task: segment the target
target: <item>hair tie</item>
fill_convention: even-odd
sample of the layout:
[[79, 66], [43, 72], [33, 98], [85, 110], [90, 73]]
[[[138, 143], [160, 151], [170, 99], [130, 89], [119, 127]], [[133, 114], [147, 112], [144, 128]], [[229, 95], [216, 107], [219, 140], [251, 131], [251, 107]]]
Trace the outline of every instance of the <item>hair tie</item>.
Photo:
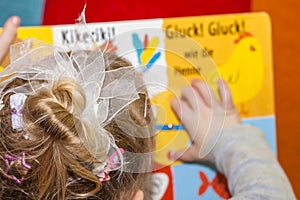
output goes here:
[[19, 160], [21, 160], [22, 166], [23, 168], [27, 169], [31, 169], [31, 167], [30, 165], [26, 163], [25, 154], [23, 151], [21, 154], [16, 157], [12, 156], [8, 154], [4, 154], [4, 159], [6, 166], [6, 168], [3, 174], [4, 177], [15, 181], [18, 184], [22, 184], [24, 179], [24, 176], [21, 177], [21, 179], [17, 178], [15, 175], [11, 174], [9, 174], [10, 169], [13, 164]]

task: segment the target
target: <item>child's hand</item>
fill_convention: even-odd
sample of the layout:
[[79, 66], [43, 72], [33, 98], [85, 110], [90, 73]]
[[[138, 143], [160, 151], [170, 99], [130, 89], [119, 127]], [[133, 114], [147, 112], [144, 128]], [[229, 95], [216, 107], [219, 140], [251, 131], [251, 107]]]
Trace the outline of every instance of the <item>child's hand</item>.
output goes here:
[[219, 102], [212, 90], [205, 82], [197, 79], [193, 79], [190, 86], [188, 86], [182, 89], [182, 93], [180, 99], [174, 99], [171, 103], [172, 108], [189, 134], [193, 143], [188, 149], [176, 152], [173, 158], [185, 161], [195, 161], [205, 157], [209, 153], [219, 137], [219, 135], [224, 128], [235, 125], [241, 124], [239, 114], [234, 107], [230, 90], [227, 84], [221, 79], [218, 81], [218, 85], [221, 101]]
[[3, 28], [3, 32], [0, 35], [0, 63], [6, 54], [10, 45], [14, 39], [16, 35], [16, 33], [20, 23], [20, 18], [16, 16], [12, 16], [14, 17], [10, 17], [5, 23]]

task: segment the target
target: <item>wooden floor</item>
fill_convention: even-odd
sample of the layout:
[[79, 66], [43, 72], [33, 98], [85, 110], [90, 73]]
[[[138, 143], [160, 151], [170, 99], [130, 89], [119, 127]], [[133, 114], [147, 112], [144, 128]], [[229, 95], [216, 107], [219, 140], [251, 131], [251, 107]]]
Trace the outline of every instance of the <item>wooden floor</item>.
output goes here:
[[300, 198], [300, 21], [300, 0], [287, 0], [283, 1], [275, 0], [252, 0], [252, 11], [267, 11], [271, 17], [273, 28], [273, 50], [274, 60], [275, 82], [276, 111], [277, 125], [278, 152], [279, 160], [287, 174], [292, 184], [297, 197]]

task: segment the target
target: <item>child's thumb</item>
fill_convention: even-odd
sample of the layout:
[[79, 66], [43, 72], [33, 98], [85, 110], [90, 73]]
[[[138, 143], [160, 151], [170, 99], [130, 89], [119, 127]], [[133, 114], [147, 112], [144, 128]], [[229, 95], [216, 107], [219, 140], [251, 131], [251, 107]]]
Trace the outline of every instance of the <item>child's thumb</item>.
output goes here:
[[184, 162], [190, 162], [199, 160], [199, 153], [197, 149], [192, 144], [192, 146], [186, 149], [180, 150], [175, 152], [172, 157], [173, 160], [178, 160]]
[[13, 16], [8, 19], [4, 25], [2, 33], [0, 35], [0, 63], [8, 51], [8, 48], [10, 44], [11, 44], [15, 37], [17, 30], [18, 27], [20, 23], [20, 18], [16, 16]]

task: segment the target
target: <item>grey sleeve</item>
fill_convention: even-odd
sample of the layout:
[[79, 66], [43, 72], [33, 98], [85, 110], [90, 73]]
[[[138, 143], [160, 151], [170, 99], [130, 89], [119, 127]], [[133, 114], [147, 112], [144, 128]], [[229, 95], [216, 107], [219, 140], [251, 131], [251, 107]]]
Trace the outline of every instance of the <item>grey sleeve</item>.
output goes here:
[[233, 199], [253, 199], [257, 200], [262, 199], [267, 200], [282, 199], [286, 200], [291, 199], [296, 199], [291, 185], [288, 179], [267, 142], [263, 133], [258, 129], [254, 127], [245, 125], [240, 125], [238, 126], [232, 127], [223, 131], [219, 140], [213, 150], [210, 154], [209, 159], [216, 164], [217, 169], [227, 177], [229, 189]]

